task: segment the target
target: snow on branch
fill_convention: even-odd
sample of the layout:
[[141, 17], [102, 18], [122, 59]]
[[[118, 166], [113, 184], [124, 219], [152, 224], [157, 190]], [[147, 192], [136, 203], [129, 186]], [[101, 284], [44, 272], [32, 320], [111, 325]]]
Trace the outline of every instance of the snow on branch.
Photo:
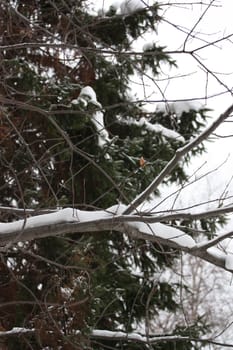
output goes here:
[[[116, 341], [131, 342], [145, 344], [154, 344], [164, 342], [173, 342], [186, 341], [199, 342], [207, 344], [213, 344], [226, 347], [232, 347], [233, 345], [225, 343], [225, 344], [216, 341], [210, 338], [194, 338], [189, 336], [171, 335], [152, 335], [146, 336], [136, 332], [128, 333], [121, 331], [113, 331], [94, 329], [89, 335], [90, 339], [97, 340], [111, 340]], [[6, 338], [17, 337], [36, 334], [36, 329], [32, 328], [15, 327], [10, 330], [4, 331], [0, 331], [0, 338]], [[77, 330], [75, 335], [80, 335], [81, 331]]]
[[196, 338], [188, 336], [172, 335], [150, 335], [148, 336], [137, 333], [126, 333], [122, 331], [114, 331], [98, 330], [96, 329], [91, 332], [90, 336], [92, 339], [121, 341], [148, 344], [152, 344], [164, 342], [172, 342], [185, 341], [200, 342], [206, 344], [212, 344], [227, 347], [232, 347], [232, 344], [222, 343], [217, 341], [210, 338]]
[[141, 239], [153, 242], [191, 254], [229, 271], [233, 271], [233, 259], [227, 254], [216, 247], [217, 244], [232, 234], [223, 234], [214, 240], [202, 244], [197, 244], [193, 238], [180, 229], [158, 222], [159, 216], [128, 215], [123, 214], [126, 208], [122, 203], [111, 207], [105, 210], [91, 211], [87, 211], [70, 208], [63, 209], [53, 213], [34, 216], [26, 219], [13, 222], [0, 224], [0, 246], [2, 246], [2, 250], [20, 241], [29, 241], [40, 238], [75, 233], [83, 233], [109, 231], [114, 231], [116, 235], [126, 233], [135, 239]]
[[98, 109], [93, 112], [92, 120], [96, 128], [98, 135], [98, 143], [100, 147], [103, 147], [109, 140], [109, 136], [107, 130], [105, 129], [104, 122], [104, 116], [102, 110], [101, 112], [102, 107], [100, 103], [97, 101], [97, 97], [95, 92], [92, 87], [88, 86], [84, 86], [86, 87], [83, 87], [77, 99], [71, 101], [72, 104], [79, 104], [83, 106], [84, 107], [86, 107], [91, 104], [97, 108]]
[[35, 333], [35, 329], [30, 329], [19, 327], [15, 327], [10, 330], [4, 331], [0, 331], [0, 338], [9, 337], [18, 337], [22, 335], [26, 335]]
[[[169, 336], [157, 336], [149, 338], [138, 333], [127, 333], [120, 331], [113, 331], [101, 330], [95, 329], [90, 334], [90, 339], [105, 339], [119, 341], [131, 341], [141, 343], [152, 343], [168, 341], [171, 342], [185, 340], [190, 340], [190, 338], [188, 337], [177, 336], [173, 335]], [[37, 333], [35, 329], [31, 329], [19, 327], [15, 327], [10, 330], [6, 331], [0, 331], [0, 338], [9, 337], [13, 337], [22, 335], [33, 334]], [[81, 331], [76, 331], [76, 334], [79, 335]]]
[[124, 123], [128, 125], [133, 125], [141, 127], [149, 131], [151, 131], [155, 133], [159, 133], [165, 137], [167, 138], [176, 140], [184, 143], [185, 141], [185, 139], [177, 132], [173, 130], [167, 128], [157, 123], [155, 124], [150, 123], [146, 118], [142, 117], [139, 121], [136, 121], [136, 120], [132, 118], [128, 118], [127, 120], [121, 119], [120, 120], [121, 123]]
[[119, 341], [135, 342], [147, 344], [151, 344], [161, 342], [168, 342], [186, 341], [190, 340], [190, 337], [186, 336], [178, 336], [174, 335], [162, 336], [157, 336], [149, 337], [142, 335], [138, 333], [127, 333], [120, 331], [95, 330], [93, 330], [90, 336], [93, 339], [105, 339]]
[[[202, 102], [197, 100], [193, 101], [187, 101], [183, 100], [185, 101], [178, 101], [163, 103], [158, 103], [156, 107], [156, 111], [157, 113], [168, 114], [174, 114], [178, 116], [179, 117], [181, 116], [183, 112], [188, 112], [192, 110], [197, 112], [198, 111], [203, 108], [203, 106]], [[146, 47], [150, 46], [149, 45], [148, 43]]]

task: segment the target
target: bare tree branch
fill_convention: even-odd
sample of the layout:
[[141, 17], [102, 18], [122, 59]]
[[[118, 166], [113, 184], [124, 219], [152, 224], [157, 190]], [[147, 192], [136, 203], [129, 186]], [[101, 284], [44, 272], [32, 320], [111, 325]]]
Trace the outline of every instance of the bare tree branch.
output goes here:
[[216, 129], [220, 124], [230, 116], [233, 111], [233, 105], [232, 105], [222, 114], [207, 128], [199, 135], [193, 140], [183, 147], [178, 149], [175, 154], [173, 158], [168, 163], [160, 173], [154, 180], [136, 199], [132, 201], [123, 214], [129, 214], [133, 211], [149, 197], [169, 174], [171, 173], [178, 163], [184, 156], [198, 145], [207, 139]]
[[20, 216], [31, 215], [29, 216], [45, 214], [55, 212], [58, 210], [54, 209], [23, 209], [19, 208], [9, 207], [0, 206], [0, 212], [3, 213], [7, 213], [14, 214]]
[[[144, 222], [152, 223], [157, 222], [175, 220], [185, 220], [183, 219], [192, 220], [197, 220], [205, 218], [216, 217], [220, 215], [222, 215], [233, 212], [233, 206], [224, 206], [226, 207], [215, 208], [217, 209], [212, 209], [195, 213], [187, 212], [186, 211], [182, 209], [178, 210], [167, 211], [159, 213], [154, 213], [154, 216], [144, 217]], [[147, 213], [147, 215], [152, 215], [152, 213]], [[129, 216], [129, 222], [130, 220], [131, 216], [130, 218]]]
[[201, 243], [197, 245], [196, 249], [201, 250], [206, 250], [210, 248], [211, 247], [215, 246], [219, 243], [226, 239], [227, 238], [229, 238], [233, 236], [233, 232], [231, 229], [229, 232], [223, 233], [211, 240], [205, 243]]
[[192, 28], [187, 35], [184, 41], [183, 48], [184, 52], [186, 48], [186, 45], [190, 36], [191, 36], [195, 29], [204, 17], [207, 12], [212, 6], [215, 0], [212, 0], [205, 9], [202, 14], [198, 19]]

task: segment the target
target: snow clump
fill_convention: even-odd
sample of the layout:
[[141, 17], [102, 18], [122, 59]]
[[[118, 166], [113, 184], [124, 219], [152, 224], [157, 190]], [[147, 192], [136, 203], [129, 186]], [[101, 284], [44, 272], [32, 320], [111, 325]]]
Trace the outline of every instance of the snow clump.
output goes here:
[[95, 92], [92, 87], [88, 86], [86, 86], [82, 88], [78, 98], [76, 99], [71, 101], [72, 104], [81, 104], [86, 107], [88, 104], [92, 104], [100, 108], [102, 107], [100, 103], [97, 101], [97, 97]]
[[153, 42], [148, 42], [144, 44], [143, 47], [143, 52], [148, 51], [154, 50], [156, 46], [157, 45]]
[[106, 13], [111, 11], [117, 15], [129, 16], [138, 11], [143, 9], [147, 6], [148, 6], [144, 0], [123, 0], [122, 2], [118, 0], [116, 0], [116, 1], [112, 3], [108, 9], [107, 8], [103, 6], [97, 11], [98, 15], [99, 16], [103, 17], [106, 16]]
[[159, 133], [160, 134], [166, 138], [175, 140], [179, 141], [183, 143], [185, 142], [185, 140], [182, 135], [175, 131], [167, 128], [158, 123], [154, 124], [153, 124], [148, 120], [144, 117], [143, 117], [138, 121], [132, 118], [129, 118], [126, 120], [122, 118], [118, 118], [119, 122], [129, 125], [133, 125], [138, 126], [144, 128], [145, 131], [151, 131], [155, 133]]
[[174, 101], [176, 102], [161, 103], [157, 104], [156, 108], [156, 112], [158, 113], [160, 112], [164, 114], [174, 114], [178, 116], [179, 117], [181, 116], [183, 112], [190, 112], [188, 111], [193, 110], [197, 111], [203, 108], [204, 107], [202, 103], [199, 101]]
[[[88, 86], [84, 86], [86, 87], [83, 87], [80, 93], [78, 98], [70, 102], [73, 104], [80, 104], [84, 107], [86, 107], [90, 104], [94, 105], [95, 106], [100, 109], [102, 108], [102, 105], [97, 101], [97, 97], [95, 92], [92, 87]], [[93, 113], [92, 117], [92, 121], [94, 124], [96, 128], [98, 135], [98, 143], [100, 147], [103, 147], [108, 141], [109, 143], [109, 136], [107, 131], [104, 125], [104, 115], [102, 111], [98, 110]]]
[[125, 0], [121, 3], [120, 7], [122, 16], [123, 15], [129, 15], [135, 12], [144, 8], [145, 8], [145, 2], [141, 0]]

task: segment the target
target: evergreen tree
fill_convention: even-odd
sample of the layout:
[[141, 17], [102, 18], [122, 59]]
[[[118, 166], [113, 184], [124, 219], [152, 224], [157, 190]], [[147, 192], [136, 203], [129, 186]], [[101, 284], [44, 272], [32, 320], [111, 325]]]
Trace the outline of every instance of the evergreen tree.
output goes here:
[[[104, 12], [95, 13], [90, 3], [83, 0], [50, 1], [40, 0], [0, 1], [1, 62], [0, 77], [1, 123], [0, 127], [1, 143], [1, 206], [21, 208], [25, 220], [28, 214], [27, 209], [33, 209], [37, 213], [62, 207], [71, 207], [89, 210], [109, 207], [117, 202], [127, 204], [150, 183], [172, 157], [176, 149], [196, 135], [206, 122], [206, 110], [191, 110], [178, 114], [168, 108], [166, 113], [161, 111], [149, 112], [141, 102], [133, 100], [130, 94], [131, 80], [135, 75], [147, 71], [155, 77], [160, 74], [161, 64], [176, 65], [164, 47], [154, 44], [135, 54], [133, 48], [140, 37], [148, 31], [155, 32], [160, 19], [159, 4], [148, 7], [143, 2], [123, 1], [120, 10], [113, 6]], [[148, 318], [152, 321], [162, 309], [173, 313], [180, 307], [175, 296], [181, 285], [157, 280], [154, 284], [154, 276], [160, 274], [172, 265], [178, 255], [175, 250], [141, 240], [136, 242], [125, 233], [122, 237], [112, 232], [97, 234], [48, 238], [11, 246], [2, 254], [1, 261], [0, 293], [1, 297], [0, 324], [2, 330], [8, 330], [14, 327], [30, 327], [36, 329], [36, 335], [25, 335], [7, 342], [6, 349], [143, 349], [142, 345], [113, 340], [109, 341], [91, 339], [91, 334], [94, 329], [133, 331]], [[200, 318], [190, 327], [178, 324], [170, 331], [174, 334], [197, 337], [205, 331], [205, 326]], [[198, 349], [190, 341], [180, 342], [164, 342], [150, 348], [169, 349]], [[179, 164], [165, 184], [182, 183], [186, 178], [184, 164]], [[2, 212], [1, 221], [7, 222], [16, 220], [18, 215]], [[212, 228], [213, 222], [204, 220], [201, 224]], [[205, 151], [201, 145], [192, 155]]]

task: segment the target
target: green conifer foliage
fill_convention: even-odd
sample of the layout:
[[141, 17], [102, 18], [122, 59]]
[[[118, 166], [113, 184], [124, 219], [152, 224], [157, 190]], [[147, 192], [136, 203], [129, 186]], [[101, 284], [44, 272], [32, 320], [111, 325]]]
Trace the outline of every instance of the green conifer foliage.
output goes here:
[[[164, 48], [156, 45], [140, 53], [133, 53], [133, 45], [147, 31], [155, 31], [160, 18], [158, 4], [120, 15], [113, 6], [103, 14], [94, 13], [88, 1], [7, 0], [0, 2], [0, 21], [1, 47], [0, 84], [0, 138], [1, 142], [0, 161], [2, 174], [0, 178], [1, 206], [15, 206], [19, 208], [41, 210], [68, 206], [89, 210], [108, 207], [118, 202], [128, 203], [148, 185], [173, 156], [176, 149], [183, 144], [182, 140], [167, 137], [161, 132], [146, 129], [142, 118], [153, 126], [160, 125], [178, 133], [187, 141], [199, 132], [206, 120], [206, 110], [184, 112], [180, 117], [171, 113], [149, 112], [130, 97], [130, 83], [132, 76], [148, 69], [155, 76], [160, 73], [161, 63], [171, 65], [175, 64]], [[113, 341], [95, 341], [90, 335], [93, 329], [134, 331], [148, 316], [152, 321], [162, 309], [173, 313], [179, 306], [175, 295], [181, 286], [158, 280], [155, 286], [153, 279], [172, 265], [178, 254], [171, 249], [143, 241], [136, 242], [125, 233], [122, 237], [113, 232], [104, 232], [96, 234], [71, 235], [67, 237], [47, 238], [12, 246], [2, 254], [0, 268], [0, 326], [3, 331], [17, 327], [36, 328], [35, 335], [22, 336], [6, 342], [6, 349], [143, 349], [142, 345]], [[191, 329], [183, 329], [177, 324], [171, 332], [178, 334], [193, 334], [198, 337], [204, 330], [198, 319]], [[156, 349], [193, 349], [192, 343], [163, 343], [150, 347]], [[184, 181], [187, 177], [181, 163], [170, 176], [167, 184]], [[6, 222], [18, 219], [15, 215], [2, 213], [1, 220]], [[84, 87], [97, 94], [96, 100], [89, 95], [81, 95]], [[98, 126], [97, 116], [103, 118], [104, 125]], [[204, 150], [202, 146], [194, 151], [199, 154]], [[153, 290], [147, 315], [148, 301]], [[145, 158], [145, 165], [139, 162]]]

